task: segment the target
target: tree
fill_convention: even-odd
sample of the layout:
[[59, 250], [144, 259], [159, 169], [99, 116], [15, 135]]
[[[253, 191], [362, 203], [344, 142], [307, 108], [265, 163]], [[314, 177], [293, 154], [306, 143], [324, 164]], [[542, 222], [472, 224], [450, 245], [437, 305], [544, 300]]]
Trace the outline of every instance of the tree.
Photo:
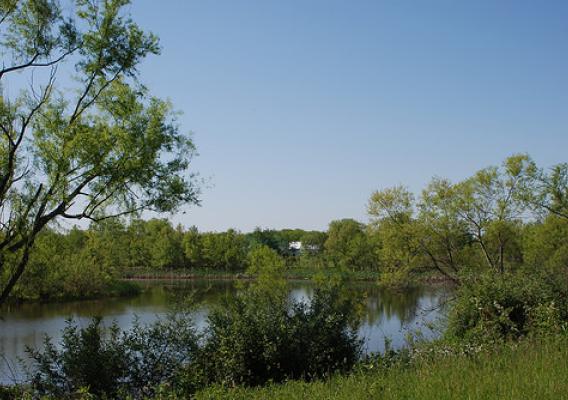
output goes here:
[[265, 245], [261, 245], [252, 250], [249, 253], [247, 257], [248, 265], [246, 272], [251, 275], [256, 275], [257, 279], [257, 286], [262, 286], [272, 291], [278, 290], [286, 292], [286, 282], [284, 274], [285, 270], [285, 264], [284, 260], [276, 251]]
[[127, 267], [130, 268], [142, 268], [146, 269], [151, 268], [151, 257], [150, 250], [147, 244], [147, 237], [146, 226], [147, 222], [141, 219], [137, 218], [131, 220], [127, 230], [127, 235], [129, 240], [128, 249], [129, 257]]
[[548, 173], [543, 172], [537, 177], [540, 184], [536, 192], [535, 204], [552, 214], [568, 220], [568, 163], [561, 163], [552, 167]]
[[233, 271], [243, 271], [246, 263], [246, 257], [247, 243], [244, 235], [232, 229], [222, 233], [207, 233], [202, 235], [202, 244], [203, 258], [207, 267], [218, 270]]
[[[0, 303], [4, 302], [25, 269], [37, 235], [49, 224], [64, 219], [97, 221], [108, 217], [150, 210], [161, 212], [174, 211], [182, 205], [197, 202], [198, 191], [193, 174], [186, 173], [195, 149], [190, 137], [180, 131], [170, 104], [152, 96], [139, 81], [137, 67], [146, 56], [160, 53], [157, 37], [144, 32], [123, 11], [129, 0], [74, 0], [68, 10], [64, 10], [56, 0], [1, 0], [0, 5], [0, 49], [3, 59], [0, 80]], [[13, 96], [6, 90], [7, 85], [23, 86], [19, 95]], [[56, 79], [67, 72], [72, 79], [64, 80], [66, 87], [56, 85]], [[29, 86], [20, 85], [28, 78]]]
[[423, 191], [418, 206], [417, 224], [419, 228], [420, 244], [424, 254], [423, 264], [447, 277], [457, 283], [460, 279], [460, 274], [470, 263], [472, 238], [463, 220], [459, 217], [456, 205], [458, 197], [456, 186], [451, 184], [448, 180], [435, 177]]
[[249, 246], [252, 248], [259, 246], [266, 246], [282, 254], [287, 250], [288, 244], [287, 240], [282, 236], [282, 232], [277, 231], [269, 229], [261, 229], [260, 227], [256, 227], [253, 232], [247, 234], [247, 238], [249, 242]]
[[419, 242], [417, 235], [415, 215], [415, 197], [406, 187], [400, 186], [374, 191], [369, 200], [367, 210], [371, 220], [370, 225], [371, 234], [377, 244], [377, 255], [381, 266], [382, 280], [399, 283], [408, 279], [408, 274], [418, 266]]
[[37, 237], [25, 272], [12, 291], [11, 298], [19, 300], [43, 300], [86, 298], [98, 295], [103, 292], [111, 290], [112, 283], [119, 275], [120, 269], [127, 260], [127, 242], [123, 227], [112, 220], [107, 220], [105, 224], [98, 224], [87, 231], [83, 231], [75, 228], [65, 234], [53, 229], [44, 229]]
[[[551, 214], [546, 217], [541, 223], [534, 223], [529, 225], [525, 230], [523, 249], [523, 260], [527, 266], [536, 270], [560, 270], [568, 271], [568, 242], [566, 239], [568, 236], [568, 220], [557, 215]], [[566, 272], [560, 272], [561, 274], [566, 276]]]
[[81, 264], [86, 265], [90, 264], [90, 269], [101, 269], [109, 272], [112, 276], [116, 277], [120, 275], [120, 270], [129, 263], [130, 259], [129, 245], [130, 241], [125, 227], [118, 218], [101, 221], [98, 223], [93, 223], [90, 228], [86, 233], [87, 241], [82, 249], [77, 248], [77, 254], [83, 249]]
[[459, 183], [454, 186], [456, 201], [456, 211], [459, 218], [463, 221], [475, 243], [479, 246], [487, 265], [492, 269], [501, 273], [505, 272], [506, 262], [511, 259], [510, 250], [515, 247], [514, 242], [519, 238], [518, 227], [521, 223], [526, 210], [524, 203], [518, 200], [518, 195], [523, 189], [523, 172], [530, 160], [526, 155], [517, 155], [507, 159], [501, 167], [488, 167], [477, 172], [474, 176]]
[[304, 254], [313, 255], [319, 254], [323, 250], [325, 242], [327, 239], [327, 235], [325, 232], [315, 231], [308, 231], [303, 234], [301, 239], [302, 245], [305, 250]]
[[203, 247], [201, 235], [198, 230], [197, 226], [192, 226], [183, 236], [182, 243], [184, 254], [184, 258], [185, 260], [191, 268], [197, 268], [202, 267], [204, 262], [203, 257]]
[[146, 234], [145, 239], [145, 247], [149, 249], [148, 253], [150, 257], [150, 267], [157, 269], [175, 268], [183, 266], [184, 258], [184, 254], [182, 246], [182, 234], [172, 227], [171, 223], [165, 219], [151, 219], [145, 223], [145, 230]]
[[446, 179], [434, 178], [415, 203], [414, 197], [406, 188], [398, 186], [373, 193], [369, 202], [368, 211], [379, 242], [379, 254], [381, 263], [404, 279], [407, 272], [423, 268], [436, 271], [445, 277], [459, 284], [463, 271], [469, 267], [487, 267], [501, 274], [522, 262], [521, 248], [522, 224], [526, 208], [519, 196], [526, 188], [524, 173], [529, 170], [530, 160], [526, 155], [517, 155], [507, 159], [502, 166], [485, 168], [466, 180], [453, 184]]
[[533, 160], [527, 155], [516, 155], [507, 159], [507, 163], [511, 163], [516, 166], [520, 180], [519, 190], [516, 193], [516, 198], [524, 203], [538, 213], [545, 216], [549, 214], [568, 220], [568, 163], [562, 163], [554, 165], [547, 171], [537, 167]]
[[434, 178], [424, 190], [417, 202], [414, 196], [406, 187], [398, 186], [374, 192], [368, 204], [368, 212], [371, 218], [371, 227], [379, 244], [378, 256], [383, 267], [383, 279], [398, 283], [407, 280], [410, 273], [422, 270], [434, 271], [455, 282], [459, 282], [459, 275], [464, 263], [462, 252], [468, 241], [468, 233], [455, 210], [456, 193], [452, 184], [444, 179]]
[[348, 268], [353, 271], [358, 270], [372, 270], [376, 264], [372, 245], [365, 231], [365, 226], [357, 221], [350, 219], [332, 221], [329, 226], [328, 237], [324, 244], [326, 257], [335, 265], [344, 268]]

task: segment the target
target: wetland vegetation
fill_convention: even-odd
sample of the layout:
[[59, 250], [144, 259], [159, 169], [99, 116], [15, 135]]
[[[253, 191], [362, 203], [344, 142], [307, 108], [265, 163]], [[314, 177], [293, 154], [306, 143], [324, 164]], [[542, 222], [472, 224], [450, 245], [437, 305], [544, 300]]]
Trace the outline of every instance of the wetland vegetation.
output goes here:
[[[326, 231], [293, 229], [210, 232], [173, 224], [168, 218], [147, 218], [182, 211], [185, 206], [201, 204], [202, 181], [192, 167], [196, 148], [192, 135], [182, 131], [174, 105], [153, 95], [139, 77], [143, 60], [162, 51], [157, 36], [142, 29], [131, 16], [129, 0], [0, 0], [0, 318], [3, 352], [22, 356], [22, 343], [29, 344], [20, 374], [9, 365], [1, 371], [22, 379], [0, 383], [0, 399], [350, 398], [422, 398], [553, 399], [566, 397], [568, 318], [568, 163], [540, 166], [527, 153], [515, 153], [504, 161], [455, 180], [434, 176], [419, 193], [405, 186], [381, 187], [369, 195], [366, 222], [349, 218], [330, 221]], [[167, 278], [175, 280], [217, 277], [228, 280], [224, 297], [204, 308], [201, 291], [188, 298], [180, 290], [166, 313], [159, 292], [131, 278]], [[389, 322], [419, 325], [419, 329], [374, 337], [384, 345], [369, 345], [362, 333], [366, 327], [386, 331]], [[429, 281], [452, 285], [443, 297], [423, 287]], [[310, 281], [300, 296], [294, 296], [293, 278]], [[428, 308], [440, 319], [419, 322], [417, 313]], [[147, 317], [154, 310], [160, 316], [137, 320], [134, 315], [140, 308]], [[365, 290], [352, 289], [358, 280], [367, 280]], [[64, 322], [61, 313], [69, 312], [77, 318]], [[425, 335], [425, 329], [438, 328], [437, 334]], [[493, 143], [489, 141], [478, 148], [485, 152]], [[334, 182], [335, 191], [350, 190]]]

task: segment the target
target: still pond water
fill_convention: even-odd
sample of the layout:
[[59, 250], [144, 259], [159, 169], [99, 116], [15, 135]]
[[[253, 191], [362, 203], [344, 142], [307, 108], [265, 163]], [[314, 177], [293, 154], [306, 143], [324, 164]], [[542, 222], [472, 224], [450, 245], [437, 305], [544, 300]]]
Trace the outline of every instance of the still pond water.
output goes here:
[[[86, 326], [92, 316], [102, 316], [105, 322], [116, 321], [121, 328], [126, 329], [131, 327], [135, 316], [143, 323], [149, 323], [166, 314], [176, 300], [191, 292], [194, 299], [200, 303], [194, 314], [196, 325], [201, 328], [205, 327], [208, 309], [221, 301], [223, 297], [232, 296], [239, 290], [233, 281], [192, 280], [190, 281], [146, 281], [140, 283], [145, 289], [139, 296], [128, 298], [119, 298], [52, 304], [23, 304], [3, 310], [0, 320], [0, 385], [20, 381], [25, 377], [18, 359], [27, 359], [26, 347], [41, 348], [46, 334], [58, 342], [67, 319], [74, 318], [80, 326]], [[364, 320], [359, 330], [359, 336], [365, 340], [364, 348], [366, 352], [375, 352], [384, 350], [385, 339], [389, 340], [396, 349], [404, 345], [408, 335], [418, 331], [426, 338], [434, 338], [440, 331], [431, 329], [432, 322], [443, 320], [443, 310], [437, 307], [448, 295], [448, 289], [426, 287], [410, 289], [403, 291], [392, 291], [381, 289], [371, 283], [353, 283], [349, 288], [365, 294], [366, 310]], [[290, 282], [290, 297], [300, 301], [308, 301], [313, 292], [313, 284], [302, 281]]]

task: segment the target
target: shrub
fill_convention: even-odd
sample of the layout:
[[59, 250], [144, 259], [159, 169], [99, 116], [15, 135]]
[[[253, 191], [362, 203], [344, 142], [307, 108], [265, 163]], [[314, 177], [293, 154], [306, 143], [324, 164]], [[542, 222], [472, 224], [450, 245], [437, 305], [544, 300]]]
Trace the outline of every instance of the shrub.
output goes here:
[[519, 272], [501, 275], [487, 274], [475, 279], [466, 280], [458, 291], [456, 303], [450, 312], [447, 335], [454, 338], [478, 341], [497, 341], [520, 338], [525, 336], [568, 331], [568, 285], [565, 276], [556, 274]]
[[354, 315], [356, 300], [342, 295], [337, 288], [317, 288], [309, 304], [292, 300], [278, 291], [271, 293], [254, 287], [232, 300], [224, 307], [213, 311], [209, 318], [208, 338], [204, 351], [206, 363], [203, 368], [209, 372], [210, 382], [216, 382], [231, 386], [238, 385], [258, 385], [271, 381], [277, 382], [297, 378], [311, 379], [324, 376], [338, 370], [349, 370], [359, 358], [362, 343], [357, 337], [356, 331], [357, 323]]
[[0, 385], [0, 400], [13, 400], [18, 399], [22, 400], [31, 399], [31, 396], [27, 393], [23, 387], [15, 385], [16, 386], [6, 386]]
[[153, 395], [157, 386], [166, 382], [170, 383], [175, 382], [176, 374], [189, 363], [197, 348], [197, 335], [189, 318], [185, 315], [172, 315], [149, 326], [142, 326], [136, 320], [131, 330], [122, 332], [115, 323], [105, 329], [100, 318], [94, 318], [86, 328], [80, 329], [71, 319], [64, 330], [60, 350], [46, 337], [44, 351], [28, 350], [35, 363], [31, 382], [33, 391], [40, 396], [45, 395], [57, 398], [69, 398], [86, 389], [89, 393], [102, 398], [140, 398]]
[[63, 397], [67, 396], [83, 387], [89, 387], [91, 393], [98, 395], [105, 394], [113, 395], [117, 393], [119, 387], [119, 383], [126, 376], [127, 363], [124, 346], [120, 342], [120, 332], [116, 323], [109, 327], [106, 338], [101, 327], [101, 318], [94, 318], [86, 328], [80, 330], [70, 319], [63, 333], [62, 350], [58, 350], [49, 338], [45, 337], [45, 348], [42, 352], [29, 350], [30, 355], [35, 361], [37, 367], [32, 378], [32, 386], [41, 395], [52, 395], [58, 397]]

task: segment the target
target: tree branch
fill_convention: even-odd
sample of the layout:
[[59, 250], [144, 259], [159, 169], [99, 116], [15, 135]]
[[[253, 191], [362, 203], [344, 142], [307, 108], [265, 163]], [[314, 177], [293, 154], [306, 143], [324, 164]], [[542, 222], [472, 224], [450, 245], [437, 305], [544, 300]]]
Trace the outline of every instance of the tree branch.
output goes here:
[[46, 62], [40, 63], [35, 62], [41, 55], [38, 51], [28, 62], [18, 65], [2, 69], [0, 72], [0, 80], [6, 74], [27, 68], [42, 67], [46, 67], [53, 66], [64, 60], [68, 56], [73, 53], [81, 47], [77, 46], [65, 52], [55, 59]]

